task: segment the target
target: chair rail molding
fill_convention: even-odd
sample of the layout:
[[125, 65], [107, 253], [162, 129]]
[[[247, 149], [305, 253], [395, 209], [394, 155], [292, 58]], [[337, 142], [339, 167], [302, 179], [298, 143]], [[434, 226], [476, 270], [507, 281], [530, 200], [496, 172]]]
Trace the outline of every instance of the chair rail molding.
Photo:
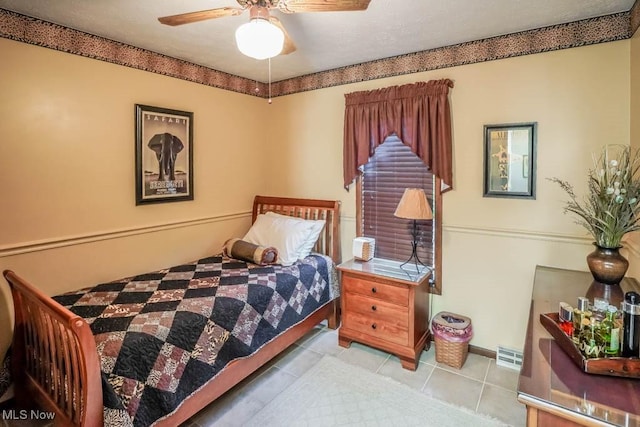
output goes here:
[[250, 218], [252, 213], [250, 210], [234, 213], [217, 215], [163, 223], [110, 230], [74, 235], [57, 237], [53, 238], [34, 241], [18, 243], [0, 246], [0, 258], [34, 252], [64, 247], [101, 241], [175, 229], [203, 225], [211, 223], [235, 220], [239, 219]]
[[585, 245], [583, 244], [591, 244], [593, 239], [587, 236], [580, 236], [567, 234], [538, 231], [503, 228], [480, 227], [449, 225], [443, 225], [443, 231], [453, 233], [476, 234], [481, 235], [510, 238], [514, 238], [532, 240], [540, 240], [554, 242]]

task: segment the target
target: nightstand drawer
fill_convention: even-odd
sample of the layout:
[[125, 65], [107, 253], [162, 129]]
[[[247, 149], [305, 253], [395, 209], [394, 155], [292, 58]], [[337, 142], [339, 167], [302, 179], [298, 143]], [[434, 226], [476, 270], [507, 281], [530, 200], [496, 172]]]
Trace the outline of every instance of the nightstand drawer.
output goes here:
[[388, 324], [403, 329], [408, 329], [408, 307], [388, 303], [381, 300], [351, 293], [347, 293], [343, 295], [345, 299], [345, 307], [346, 311], [356, 313], [368, 317], [375, 322]]
[[344, 275], [342, 279], [342, 286], [343, 292], [348, 292], [355, 293], [382, 300], [390, 303], [408, 306], [409, 296], [409, 290], [404, 286], [395, 286], [374, 281]]
[[406, 346], [408, 343], [408, 330], [391, 323], [377, 320], [372, 318], [371, 316], [347, 311], [346, 313], [343, 313], [343, 327], [390, 342]]

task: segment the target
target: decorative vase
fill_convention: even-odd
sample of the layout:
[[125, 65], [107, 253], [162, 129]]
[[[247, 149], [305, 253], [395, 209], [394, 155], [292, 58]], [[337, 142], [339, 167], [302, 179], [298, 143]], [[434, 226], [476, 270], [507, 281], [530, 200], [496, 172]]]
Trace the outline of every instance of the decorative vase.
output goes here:
[[626, 258], [620, 254], [619, 249], [622, 247], [612, 248], [603, 248], [594, 243], [596, 249], [587, 256], [587, 263], [594, 278], [597, 282], [609, 285], [619, 284], [624, 277], [628, 268], [629, 264]]
[[629, 264], [626, 258], [619, 253], [621, 247], [613, 248], [605, 248], [593, 243], [596, 249], [587, 256], [587, 263], [594, 280], [587, 292], [586, 297], [593, 301], [594, 296], [606, 299], [610, 304], [618, 306], [625, 296], [619, 284], [624, 277], [628, 268]]

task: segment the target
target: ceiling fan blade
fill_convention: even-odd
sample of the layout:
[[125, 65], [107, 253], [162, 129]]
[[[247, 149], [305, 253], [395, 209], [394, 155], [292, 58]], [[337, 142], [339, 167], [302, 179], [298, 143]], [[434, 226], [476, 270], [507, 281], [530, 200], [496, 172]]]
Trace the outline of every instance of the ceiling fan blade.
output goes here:
[[283, 12], [287, 13], [310, 12], [346, 11], [357, 11], [366, 10], [371, 0], [281, 0], [278, 4], [278, 9]]
[[282, 51], [279, 55], [284, 55], [289, 54], [293, 52], [297, 49], [291, 38], [279, 19], [273, 16], [270, 16], [269, 19], [270, 22], [275, 25], [283, 31], [285, 39], [284, 38], [284, 43]]
[[200, 11], [168, 16], [157, 18], [161, 23], [166, 25], [175, 26], [223, 17], [230, 16], [235, 16], [240, 14], [245, 10], [240, 8], [224, 7], [220, 8]]

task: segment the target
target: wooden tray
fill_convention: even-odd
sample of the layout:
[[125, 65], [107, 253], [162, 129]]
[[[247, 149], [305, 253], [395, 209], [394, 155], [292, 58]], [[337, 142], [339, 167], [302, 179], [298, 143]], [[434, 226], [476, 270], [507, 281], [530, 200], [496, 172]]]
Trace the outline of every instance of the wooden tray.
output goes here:
[[593, 374], [633, 378], [640, 378], [640, 358], [613, 357], [605, 358], [585, 358], [573, 342], [571, 338], [564, 333], [559, 324], [559, 316], [557, 312], [555, 313], [540, 313], [540, 322], [545, 328], [554, 338], [556, 342], [583, 372]]

